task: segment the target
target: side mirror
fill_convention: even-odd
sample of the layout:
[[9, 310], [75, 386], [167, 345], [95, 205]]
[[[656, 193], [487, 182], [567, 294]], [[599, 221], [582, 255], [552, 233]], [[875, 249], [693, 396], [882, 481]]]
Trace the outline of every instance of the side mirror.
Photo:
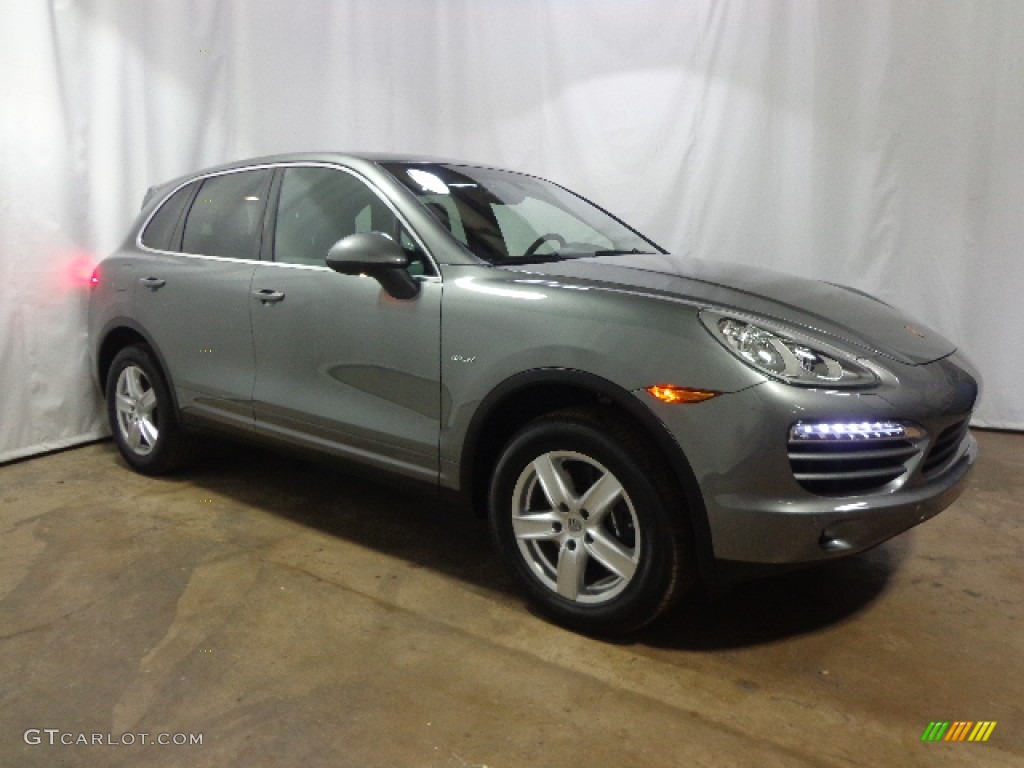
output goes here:
[[326, 257], [326, 265], [338, 273], [349, 275], [365, 274], [376, 279], [389, 294], [398, 299], [410, 299], [418, 293], [419, 285], [408, 272], [409, 259], [401, 247], [387, 235], [379, 232], [364, 232], [350, 235], [336, 242], [330, 249]]

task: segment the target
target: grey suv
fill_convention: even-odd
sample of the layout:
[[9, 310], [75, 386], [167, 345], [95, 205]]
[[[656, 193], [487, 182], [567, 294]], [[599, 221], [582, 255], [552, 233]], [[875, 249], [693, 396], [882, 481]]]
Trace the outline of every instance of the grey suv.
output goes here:
[[697, 582], [715, 580], [724, 564], [805, 564], [862, 551], [938, 513], [958, 497], [977, 450], [967, 426], [978, 392], [977, 378], [952, 344], [887, 304], [855, 290], [767, 271], [672, 256], [628, 225], [564, 188], [534, 176], [441, 160], [368, 155], [301, 154], [234, 163], [183, 177], [151, 190], [126, 242], [96, 269], [89, 319], [94, 372], [104, 391], [114, 438], [128, 465], [153, 475], [175, 469], [191, 456], [197, 431], [213, 430], [328, 454], [454, 491], [490, 517], [497, 548], [530, 597], [554, 620], [587, 632], [628, 632], [656, 618]]

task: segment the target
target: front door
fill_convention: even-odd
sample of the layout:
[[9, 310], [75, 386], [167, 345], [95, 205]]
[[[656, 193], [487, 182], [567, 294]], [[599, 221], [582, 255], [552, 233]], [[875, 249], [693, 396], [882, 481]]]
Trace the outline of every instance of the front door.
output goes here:
[[[300, 445], [315, 448], [422, 479], [437, 479], [441, 396], [439, 351], [441, 284], [426, 256], [406, 233], [392, 209], [360, 178], [339, 169], [315, 166], [283, 169], [274, 225], [271, 232], [273, 261], [258, 265], [253, 277], [251, 313], [256, 359], [254, 410], [257, 432]], [[400, 240], [413, 258], [410, 268], [422, 288], [413, 299], [395, 300], [371, 277], [339, 275], [323, 265], [328, 249], [340, 238], [359, 231], [381, 231]]]

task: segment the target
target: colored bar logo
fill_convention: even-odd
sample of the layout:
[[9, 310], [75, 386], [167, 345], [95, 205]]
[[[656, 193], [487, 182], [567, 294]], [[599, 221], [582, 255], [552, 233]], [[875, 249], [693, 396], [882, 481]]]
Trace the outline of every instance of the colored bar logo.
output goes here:
[[922, 742], [954, 741], [960, 742], [965, 741], [980, 742], [988, 740], [996, 725], [997, 721], [931, 721], [920, 738]]

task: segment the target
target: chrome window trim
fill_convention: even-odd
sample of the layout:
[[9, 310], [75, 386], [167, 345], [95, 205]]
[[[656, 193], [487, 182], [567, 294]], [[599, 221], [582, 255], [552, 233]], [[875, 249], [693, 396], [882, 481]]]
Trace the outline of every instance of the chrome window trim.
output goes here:
[[[164, 251], [153, 249], [146, 249], [151, 253], [191, 259], [213, 261], [221, 263], [250, 264], [248, 265], [312, 271], [334, 272], [328, 266], [308, 265], [248, 259], [241, 259], [234, 257], [225, 257], [196, 254], [182, 252]], [[443, 279], [438, 275], [410, 275], [415, 280], [421, 282], [435, 282], [440, 283]]]
[[182, 252], [165, 251], [154, 249], [146, 249], [150, 253], [192, 259], [241, 264], [258, 264], [267, 263], [260, 260], [247, 259], [243, 259], [235, 257], [224, 257]]
[[169, 251], [151, 248], [143, 244], [142, 237], [151, 220], [169, 199], [181, 189], [197, 181], [230, 174], [267, 169], [271, 170], [301, 167], [321, 167], [350, 174], [361, 181], [388, 207], [425, 255], [433, 269], [434, 275], [415, 276], [424, 280], [439, 281], [441, 273], [438, 263], [419, 235], [390, 199], [373, 182], [360, 172], [339, 164], [320, 161], [294, 161], [288, 162], [262, 164], [229, 169], [190, 177], [174, 188], [158, 202], [137, 231], [135, 241], [135, 245], [138, 250], [148, 253], [233, 262], [283, 266], [298, 268], [331, 270], [325, 266], [292, 264], [274, 261], [264, 261], [260, 259], [242, 259], [178, 251]]
[[[256, 260], [258, 261], [249, 262], [261, 266], [272, 267], [310, 271], [318, 271], [333, 272], [333, 270], [326, 266], [301, 264], [296, 264], [283, 262]], [[440, 275], [411, 275], [414, 280], [426, 282], [441, 282]], [[176, 255], [183, 255], [189, 258], [204, 258], [222, 260], [227, 260], [220, 257], [199, 256], [188, 254], [173, 254]]]

